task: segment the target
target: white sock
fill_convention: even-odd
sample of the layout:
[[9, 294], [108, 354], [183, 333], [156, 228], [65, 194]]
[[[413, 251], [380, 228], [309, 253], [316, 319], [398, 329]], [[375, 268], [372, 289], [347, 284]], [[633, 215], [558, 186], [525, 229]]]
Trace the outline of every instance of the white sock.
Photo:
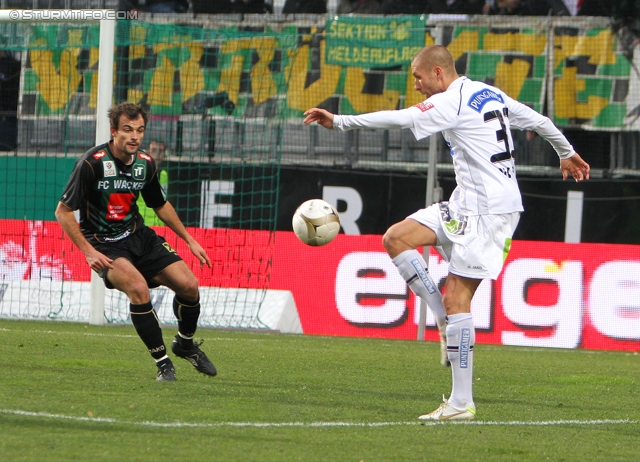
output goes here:
[[475, 340], [475, 330], [471, 313], [462, 313], [453, 315], [447, 317], [446, 337], [447, 339], [447, 356], [451, 363], [451, 367], [453, 379], [452, 393], [449, 399], [449, 403], [456, 408], [463, 409], [469, 404], [473, 403], [473, 351]]
[[394, 258], [393, 262], [397, 267], [399, 272], [414, 293], [423, 300], [424, 300], [433, 313], [438, 327], [441, 331], [445, 328], [446, 322], [446, 315], [444, 307], [442, 303], [442, 296], [437, 286], [429, 274], [425, 260], [416, 249], [404, 251]]

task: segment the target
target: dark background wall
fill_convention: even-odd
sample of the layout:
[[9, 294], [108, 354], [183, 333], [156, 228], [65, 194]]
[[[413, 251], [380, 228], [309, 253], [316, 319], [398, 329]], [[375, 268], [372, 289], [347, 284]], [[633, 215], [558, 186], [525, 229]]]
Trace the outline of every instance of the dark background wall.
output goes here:
[[[234, 212], [232, 217], [218, 219], [216, 226], [238, 228], [273, 229], [274, 218], [277, 230], [291, 230], [291, 217], [298, 206], [307, 199], [322, 198], [323, 186], [340, 186], [354, 188], [363, 200], [363, 211], [357, 223], [362, 234], [383, 234], [387, 228], [425, 205], [426, 191], [426, 172], [360, 170], [293, 166], [282, 166], [279, 173], [280, 183], [276, 190], [277, 167], [271, 164], [239, 167], [222, 166], [218, 164], [170, 162], [168, 166], [169, 176], [169, 198], [178, 211], [181, 218], [188, 226], [199, 226], [201, 204], [200, 195], [203, 181], [217, 179], [235, 182], [235, 195], [219, 197], [217, 202], [231, 204]], [[573, 190], [584, 191], [582, 242], [599, 243], [640, 244], [640, 179], [596, 178], [584, 182], [562, 181], [559, 171], [556, 178], [518, 175], [525, 210], [513, 238], [521, 240], [564, 241], [564, 235], [567, 191]], [[66, 159], [62, 165], [53, 158], [33, 158], [5, 157], [2, 164], [7, 170], [24, 172], [23, 176], [7, 177], [0, 190], [4, 191], [5, 200], [1, 218], [14, 219], [54, 220], [53, 211], [73, 166], [74, 159]], [[438, 180], [446, 200], [456, 186], [452, 175], [441, 175]], [[48, 171], [48, 177], [55, 179], [55, 187], [47, 187], [41, 182], [28, 179], [42, 174]], [[49, 198], [45, 203], [34, 198], [39, 194]], [[346, 204], [338, 203], [338, 212], [343, 211]], [[25, 189], [25, 185], [32, 185], [32, 189]]]
[[[582, 242], [640, 244], [640, 181], [636, 179], [592, 179], [586, 182], [562, 181], [559, 173], [557, 179], [528, 177], [520, 176], [519, 182], [523, 197], [524, 212], [514, 238], [521, 240], [564, 241], [564, 236], [567, 191], [584, 191], [584, 200], [582, 235]], [[424, 207], [426, 195], [426, 175], [422, 173], [363, 171], [333, 168], [322, 169], [284, 166], [281, 171], [280, 193], [277, 230], [291, 230], [291, 217], [299, 204], [308, 199], [322, 198], [323, 186], [347, 186], [357, 190], [363, 201], [363, 209], [361, 217], [357, 222], [362, 234], [383, 234], [388, 227], [420, 208]], [[443, 197], [447, 199], [455, 187], [455, 179], [451, 176], [441, 176], [438, 181], [443, 190]]]

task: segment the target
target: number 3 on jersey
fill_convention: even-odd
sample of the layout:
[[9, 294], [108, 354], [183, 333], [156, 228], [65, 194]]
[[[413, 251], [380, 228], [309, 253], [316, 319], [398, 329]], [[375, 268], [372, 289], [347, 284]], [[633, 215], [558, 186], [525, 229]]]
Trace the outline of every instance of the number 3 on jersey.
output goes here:
[[[502, 111], [497, 110], [489, 111], [484, 114], [484, 122], [486, 123], [497, 119], [500, 124], [500, 129], [496, 131], [496, 138], [499, 143], [504, 143], [505, 151], [491, 156], [490, 161], [495, 164], [496, 163], [512, 159], [512, 151], [509, 142], [509, 135], [507, 131], [508, 129], [505, 123], [503, 115], [508, 117], [508, 110], [505, 106]], [[511, 173], [511, 168], [498, 167], [501, 172], [510, 178], [512, 177]]]

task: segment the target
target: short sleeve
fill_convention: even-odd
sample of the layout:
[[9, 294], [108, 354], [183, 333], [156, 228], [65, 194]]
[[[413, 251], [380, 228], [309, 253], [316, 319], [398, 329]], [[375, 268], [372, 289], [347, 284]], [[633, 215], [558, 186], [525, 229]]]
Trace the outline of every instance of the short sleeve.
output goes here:
[[444, 130], [455, 128], [457, 109], [452, 102], [441, 96], [448, 92], [441, 94], [435, 95], [423, 102], [409, 108], [410, 113], [413, 119], [413, 126], [411, 129], [416, 139], [419, 140], [440, 132]]
[[60, 199], [61, 202], [72, 210], [77, 210], [81, 208], [85, 202], [92, 182], [95, 176], [93, 169], [89, 163], [84, 158], [80, 158], [76, 163], [66, 186]]

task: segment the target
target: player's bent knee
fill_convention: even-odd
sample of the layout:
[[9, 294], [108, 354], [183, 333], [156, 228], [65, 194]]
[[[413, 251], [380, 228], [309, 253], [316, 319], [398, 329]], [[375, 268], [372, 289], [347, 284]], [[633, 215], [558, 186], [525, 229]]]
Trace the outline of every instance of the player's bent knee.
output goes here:
[[150, 294], [148, 286], [146, 281], [136, 281], [131, 284], [124, 291], [127, 295], [131, 302], [135, 304], [148, 302], [150, 299]]
[[186, 300], [195, 301], [199, 299], [199, 287], [197, 277], [193, 276], [183, 283], [179, 291], [175, 291], [181, 298]]
[[383, 246], [388, 253], [390, 254], [394, 253], [400, 241], [395, 231], [393, 226], [387, 230], [383, 236], [382, 241]]
[[198, 279], [194, 276], [196, 275], [192, 275], [188, 280], [186, 284], [185, 285], [186, 289], [195, 293], [198, 293], [199, 288], [199, 284]]
[[389, 244], [390, 246], [389, 238], [387, 235], [387, 233], [385, 233], [382, 238], [382, 244], [386, 251], [389, 252]]

